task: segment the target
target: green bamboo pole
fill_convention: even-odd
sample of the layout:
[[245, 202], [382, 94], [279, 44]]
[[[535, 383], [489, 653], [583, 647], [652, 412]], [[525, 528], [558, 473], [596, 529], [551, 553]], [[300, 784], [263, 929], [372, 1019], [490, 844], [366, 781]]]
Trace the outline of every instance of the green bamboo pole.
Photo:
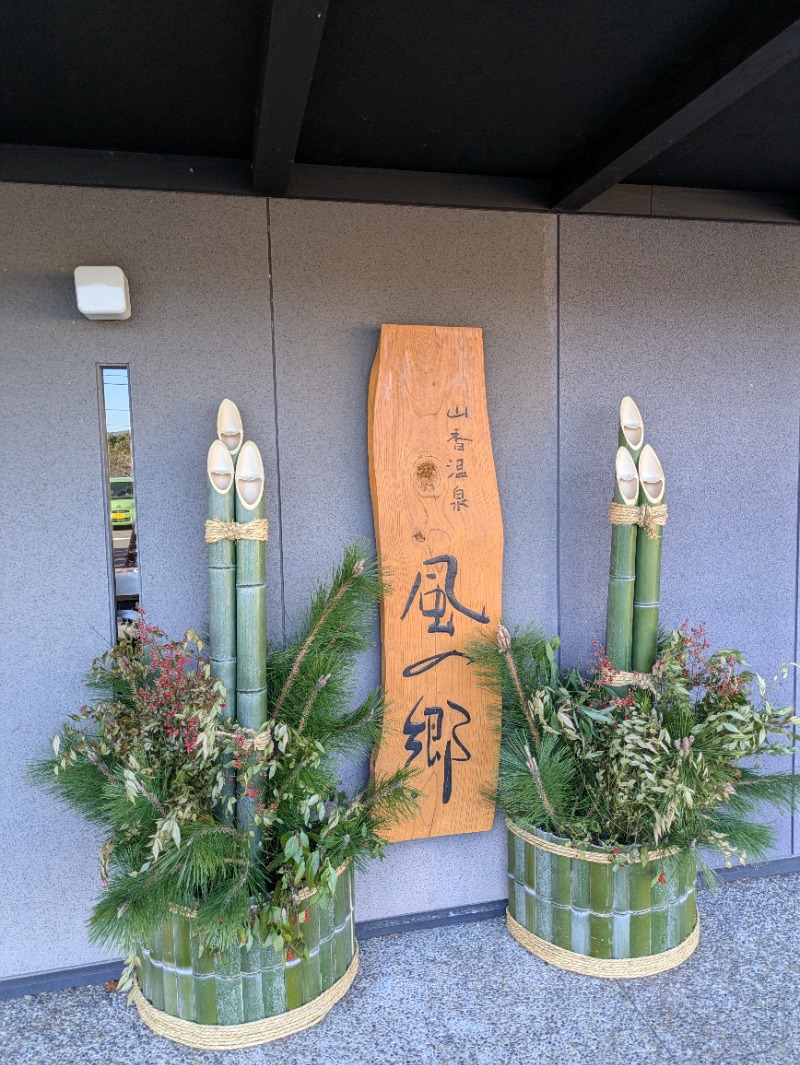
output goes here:
[[244, 441], [243, 423], [238, 407], [230, 400], [226, 398], [222, 400], [218, 410], [217, 423], [217, 432], [219, 440], [225, 445], [234, 460], [239, 453]]
[[329, 898], [325, 903], [318, 903], [320, 950], [320, 967], [322, 987], [327, 990], [336, 980], [335, 924], [335, 907], [333, 898]]
[[194, 1020], [194, 977], [192, 973], [192, 966], [189, 916], [176, 912], [173, 916], [173, 932], [178, 989], [178, 1015], [185, 1020]]
[[652, 914], [652, 881], [657, 874], [657, 870], [651, 862], [643, 865], [637, 862], [628, 867], [631, 886], [630, 905], [631, 910], [630, 925], [630, 957], [642, 957], [652, 953], [651, 938]]
[[627, 449], [634, 461], [638, 461], [644, 442], [644, 429], [642, 417], [638, 407], [629, 395], [622, 399], [620, 406], [618, 445]]
[[523, 917], [517, 917], [515, 901], [516, 891], [516, 852], [515, 843], [516, 837], [507, 829], [507, 877], [508, 911], [512, 917], [522, 923]]
[[[266, 554], [264, 540], [238, 539], [236, 550], [236, 568], [237, 720], [247, 728], [257, 729], [266, 723], [268, 716], [266, 662]], [[254, 442], [248, 441], [243, 444], [237, 460], [235, 474], [237, 522], [243, 523], [264, 518], [264, 470], [260, 453]], [[240, 827], [251, 832], [253, 855], [260, 851], [260, 833], [253, 827], [253, 819], [258, 798], [245, 795], [239, 788], [237, 799], [237, 819]]]
[[262, 992], [263, 996], [263, 1014], [265, 1018], [277, 1015], [286, 1011], [286, 994], [284, 972], [284, 956], [283, 951], [277, 952], [270, 946], [262, 946], [261, 951]]
[[264, 1008], [262, 984], [261, 959], [262, 950], [258, 942], [254, 940], [250, 947], [244, 946], [240, 947], [242, 992], [243, 1002], [243, 1019], [245, 1023], [259, 1020], [264, 1017]]
[[597, 958], [609, 958], [613, 956], [613, 913], [614, 869], [609, 863], [591, 862], [589, 876], [590, 884], [590, 909], [589, 926], [590, 956]]
[[[643, 527], [637, 536], [636, 555], [636, 577], [634, 587], [632, 665], [633, 670], [640, 673], [649, 673], [656, 659], [659, 621], [661, 560], [662, 550], [662, 527], [653, 528], [651, 536]], [[639, 502], [642, 507], [651, 508], [663, 503], [665, 492], [665, 479], [663, 469], [653, 448], [645, 444], [639, 457], [638, 468], [640, 485]]]
[[190, 921], [190, 944], [193, 978], [193, 1007], [194, 1019], [197, 1023], [208, 1024], [216, 1024], [218, 1018], [214, 953], [209, 949], [202, 950], [199, 939]]
[[243, 1024], [244, 1018], [242, 976], [240, 951], [238, 947], [231, 947], [214, 954], [217, 1015], [217, 1023], [221, 1025]]
[[163, 1011], [165, 1007], [164, 988], [162, 943], [161, 930], [154, 934], [150, 946], [151, 978], [151, 1002], [158, 1009]]
[[[224, 685], [226, 697], [225, 716], [236, 721], [236, 549], [234, 541], [225, 539], [209, 544], [208, 562], [209, 574], [209, 624], [210, 662], [212, 675]], [[230, 452], [222, 441], [216, 439], [210, 447], [207, 462], [208, 490], [208, 516], [227, 522], [233, 521], [235, 516], [234, 465]], [[235, 782], [227, 774], [223, 792], [224, 797], [235, 796]]]
[[[610, 566], [607, 605], [607, 617], [605, 651], [613, 669], [627, 672], [631, 670], [635, 573], [637, 536], [637, 524], [612, 524]], [[637, 506], [640, 489], [638, 474], [632, 456], [625, 446], [620, 446], [617, 452], [615, 464], [615, 482], [613, 498], [616, 504], [629, 508]], [[626, 686], [614, 689], [619, 694], [624, 695], [627, 690]]]

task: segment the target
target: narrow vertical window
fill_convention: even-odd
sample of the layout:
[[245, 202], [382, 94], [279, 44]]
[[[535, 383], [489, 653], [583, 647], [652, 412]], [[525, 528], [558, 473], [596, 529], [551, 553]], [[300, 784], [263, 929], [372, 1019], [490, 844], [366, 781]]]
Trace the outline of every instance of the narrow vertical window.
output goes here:
[[129, 379], [127, 366], [102, 367], [102, 382], [105, 422], [105, 440], [107, 461], [110, 534], [113, 554], [114, 600], [117, 638], [119, 639], [136, 619], [140, 604], [140, 580], [137, 535]]

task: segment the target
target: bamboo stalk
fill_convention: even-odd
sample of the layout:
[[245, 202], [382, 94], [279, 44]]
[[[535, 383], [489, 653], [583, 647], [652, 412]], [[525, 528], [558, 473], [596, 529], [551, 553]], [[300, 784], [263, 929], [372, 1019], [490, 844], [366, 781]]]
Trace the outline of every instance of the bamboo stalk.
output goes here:
[[333, 898], [329, 898], [326, 902], [318, 904], [320, 949], [320, 965], [321, 981], [323, 989], [330, 987], [336, 981], [335, 922], [335, 910]]
[[[212, 675], [224, 685], [226, 698], [225, 713], [232, 720], [236, 720], [236, 549], [234, 541], [225, 539], [208, 545], [209, 591], [209, 626], [210, 660]], [[234, 465], [230, 450], [219, 440], [215, 440], [210, 447], [207, 460], [208, 492], [208, 516], [228, 522], [235, 518]], [[227, 777], [227, 769], [223, 796], [235, 796], [235, 782]]]
[[[662, 551], [662, 527], [656, 527], [652, 536], [643, 529], [637, 537], [636, 552], [636, 577], [634, 587], [632, 662], [633, 671], [649, 674], [656, 659], [659, 621], [661, 561]], [[645, 445], [639, 458], [638, 469], [640, 485], [639, 502], [642, 507], [650, 508], [663, 503], [665, 492], [665, 478], [663, 469], [653, 448], [649, 445]]]
[[590, 887], [590, 911], [589, 924], [590, 956], [597, 958], [611, 958], [613, 953], [613, 869], [610, 864], [593, 862], [589, 871]]
[[233, 947], [215, 953], [214, 957], [217, 1007], [217, 1023], [221, 1025], [242, 1024], [244, 1019], [241, 962], [239, 948]]
[[[257, 730], [268, 720], [266, 654], [266, 562], [265, 541], [240, 539], [236, 547], [236, 572], [237, 720], [247, 728]], [[254, 443], [247, 441], [242, 446], [236, 465], [235, 475], [236, 495], [236, 521], [241, 523], [264, 518], [264, 470], [260, 452]], [[247, 796], [239, 787], [237, 799], [237, 818], [240, 828], [251, 831], [251, 853], [256, 854], [260, 849], [260, 833], [252, 824], [259, 796]]]
[[553, 855], [551, 864], [553, 911], [552, 943], [567, 950], [572, 949], [572, 894], [571, 859], [560, 855]]
[[164, 1010], [164, 991], [162, 941], [160, 930], [153, 935], [150, 946], [151, 978], [151, 985], [152, 1003], [157, 1009]]
[[632, 865], [614, 868], [612, 879], [613, 883], [612, 920], [612, 958], [629, 957], [631, 941], [631, 906], [632, 884]]
[[231, 400], [224, 398], [220, 405], [217, 418], [217, 430], [218, 438], [226, 447], [234, 460], [238, 454], [244, 442], [243, 422], [238, 407]]
[[297, 1008], [303, 1004], [303, 977], [302, 962], [300, 958], [296, 956], [292, 960], [286, 962], [284, 970], [285, 992], [285, 1007], [287, 1011]]
[[[613, 669], [628, 672], [631, 668], [633, 629], [633, 617], [637, 535], [638, 531], [636, 524], [624, 525], [612, 524], [610, 566], [607, 605], [607, 617], [605, 651]], [[615, 482], [613, 498], [615, 503], [630, 508], [637, 506], [640, 490], [639, 479], [635, 464], [628, 449], [622, 446], [617, 451], [615, 466]], [[627, 686], [613, 689], [620, 695], [626, 694]]]
[[536, 848], [526, 841], [515, 837], [519, 845], [518, 854], [518, 880], [522, 890], [518, 892], [517, 908], [520, 915], [517, 919], [532, 932], [536, 933], [538, 917], [537, 915]]
[[263, 1017], [270, 1017], [285, 1012], [286, 1006], [286, 996], [284, 974], [284, 957], [283, 952], [277, 952], [271, 947], [263, 946], [261, 950], [261, 963], [263, 1010]]
[[621, 400], [619, 422], [618, 445], [627, 449], [635, 463], [638, 459], [644, 443], [644, 429], [642, 416], [637, 405], [629, 395]]
[[176, 912], [173, 916], [173, 932], [178, 989], [178, 1015], [184, 1020], [194, 1020], [194, 978], [192, 972], [192, 966], [189, 918], [182, 914]]
[[524, 923], [524, 915], [518, 916], [515, 903], [516, 871], [516, 848], [515, 844], [516, 838], [510, 831], [507, 831], [507, 877], [508, 911], [513, 918], [518, 920], [520, 923]]
[[193, 1007], [194, 1019], [197, 1023], [208, 1024], [217, 1024], [217, 1004], [214, 956], [212, 951], [208, 949], [201, 951], [199, 939], [195, 934], [191, 934], [192, 926], [190, 923], [190, 943], [193, 978]]
[[244, 946], [240, 948], [243, 1009], [243, 1019], [245, 1023], [259, 1020], [264, 1017], [264, 1009], [261, 964], [261, 946], [254, 940], [250, 947]]
[[652, 893], [651, 884], [657, 872], [653, 864], [649, 863], [643, 866], [639, 862], [628, 867], [631, 885], [630, 906], [631, 910], [630, 927], [630, 940], [629, 957], [641, 957], [651, 954]]

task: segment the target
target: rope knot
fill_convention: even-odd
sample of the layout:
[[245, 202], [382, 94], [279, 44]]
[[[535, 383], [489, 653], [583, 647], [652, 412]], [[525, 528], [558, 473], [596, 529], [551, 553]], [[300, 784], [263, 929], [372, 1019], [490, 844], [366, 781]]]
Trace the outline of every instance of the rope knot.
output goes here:
[[660, 528], [666, 525], [668, 513], [666, 504], [629, 506], [612, 501], [609, 506], [609, 520], [612, 525], [635, 525], [645, 529], [649, 539], [658, 539]]

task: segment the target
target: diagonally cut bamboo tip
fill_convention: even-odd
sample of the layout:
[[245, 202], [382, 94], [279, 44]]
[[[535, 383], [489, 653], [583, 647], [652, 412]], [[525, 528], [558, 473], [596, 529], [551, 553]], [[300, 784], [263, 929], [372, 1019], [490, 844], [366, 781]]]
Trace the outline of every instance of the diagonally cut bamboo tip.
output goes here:
[[664, 496], [665, 488], [665, 477], [663, 468], [653, 448], [649, 445], [645, 445], [639, 457], [638, 464], [638, 469], [641, 486], [647, 501], [652, 504], [657, 504], [661, 502]]
[[237, 494], [243, 505], [249, 509], [253, 509], [260, 502], [263, 495], [265, 479], [263, 463], [260, 452], [256, 444], [251, 441], [243, 443], [236, 465], [235, 480]]
[[236, 455], [241, 447], [244, 438], [242, 418], [236, 404], [226, 398], [220, 404], [217, 419], [217, 431], [219, 439], [227, 448], [232, 455]]
[[628, 445], [635, 450], [641, 448], [644, 436], [643, 420], [637, 405], [630, 396], [625, 396], [622, 400], [620, 406], [620, 429]]
[[207, 463], [207, 473], [212, 487], [221, 495], [227, 494], [234, 485], [234, 466], [231, 454], [227, 447], [219, 440], [214, 440], [209, 449]]
[[618, 489], [624, 505], [631, 506], [637, 504], [639, 493], [639, 477], [634, 461], [626, 447], [620, 447], [617, 452], [615, 464], [615, 470]]

